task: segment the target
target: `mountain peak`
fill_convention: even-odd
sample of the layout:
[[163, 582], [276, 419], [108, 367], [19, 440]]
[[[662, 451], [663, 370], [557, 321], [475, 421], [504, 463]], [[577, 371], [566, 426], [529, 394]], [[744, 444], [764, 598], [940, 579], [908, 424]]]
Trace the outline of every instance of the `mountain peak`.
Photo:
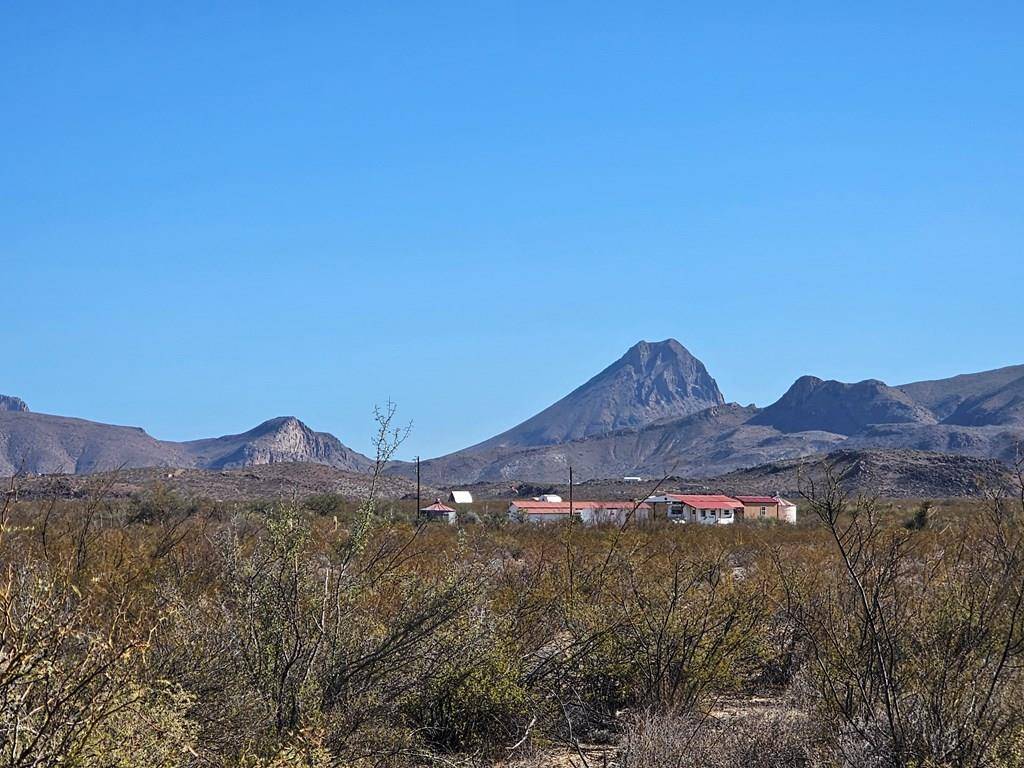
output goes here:
[[854, 383], [847, 383], [834, 380], [823, 380], [813, 376], [801, 376], [778, 401], [764, 409], [749, 421], [751, 425], [770, 426], [787, 433], [818, 430], [849, 436], [872, 424], [910, 423], [933, 424], [936, 420], [928, 410], [916, 403], [905, 393], [874, 378]]
[[675, 339], [668, 339], [658, 342], [640, 341], [632, 346], [616, 361], [568, 395], [530, 419], [474, 448], [493, 447], [520, 447], [550, 445], [624, 429], [636, 429], [659, 421], [686, 416], [725, 402], [723, 395], [703, 364]]
[[25, 401], [18, 397], [6, 395], [0, 395], [0, 411], [15, 412], [29, 412], [29, 409]]
[[196, 463], [207, 468], [220, 469], [288, 462], [318, 463], [355, 471], [364, 471], [371, 466], [370, 460], [341, 443], [336, 437], [328, 433], [317, 432], [294, 416], [279, 416], [263, 422], [244, 433], [190, 442], [185, 445], [196, 458]]

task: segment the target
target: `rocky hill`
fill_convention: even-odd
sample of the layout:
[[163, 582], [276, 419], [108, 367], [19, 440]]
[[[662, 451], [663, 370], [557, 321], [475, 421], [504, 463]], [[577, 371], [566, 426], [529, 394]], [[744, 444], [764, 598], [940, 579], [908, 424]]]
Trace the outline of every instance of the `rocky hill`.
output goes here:
[[944, 379], [923, 381], [900, 385], [898, 388], [907, 394], [917, 403], [927, 408], [941, 421], [950, 416], [964, 400], [988, 396], [1014, 381], [1024, 378], [1024, 365], [1015, 365], [978, 373], [963, 374]]
[[[18, 499], [27, 501], [57, 498], [72, 499], [121, 499], [143, 496], [159, 485], [169, 489], [184, 499], [206, 499], [225, 502], [260, 500], [299, 500], [319, 494], [330, 494], [354, 501], [365, 499], [369, 491], [370, 477], [365, 474], [351, 472], [320, 464], [300, 463], [276, 463], [238, 469], [220, 470], [156, 468], [140, 468], [83, 475], [66, 474], [23, 477], [17, 480]], [[415, 484], [401, 478], [391, 477], [380, 479], [377, 496], [387, 499], [398, 499], [415, 493]], [[435, 496], [439, 491], [426, 487], [422, 489], [423, 497]], [[3, 490], [9, 489], [9, 479], [1, 479]]]
[[769, 426], [786, 433], [816, 430], [845, 435], [852, 435], [871, 425], [898, 423], [933, 424], [938, 420], [927, 408], [913, 401], [909, 395], [878, 380], [868, 380], [857, 383], [845, 383], [833, 380], [827, 381], [811, 376], [803, 376], [797, 380], [780, 399], [751, 418], [749, 424]]
[[28, 406], [21, 398], [5, 395], [0, 395], [0, 411], [13, 412], [28, 412], [29, 410]]
[[[438, 484], [527, 480], [551, 483], [565, 478], [571, 465], [578, 479], [675, 473], [701, 479], [743, 468], [834, 451], [914, 449], [1012, 461], [1024, 436], [1024, 380], [1012, 377], [1020, 367], [893, 387], [873, 378], [853, 384], [804, 375], [776, 402], [763, 409], [727, 404], [706, 368], [673, 339], [655, 344], [641, 342], [583, 387], [515, 428], [469, 448], [422, 463], [423, 477]], [[395, 464], [393, 471], [410, 477], [413, 468]], [[672, 411], [687, 413], [673, 416], [661, 415]]]
[[0, 411], [0, 474], [8, 475], [20, 472], [36, 474], [65, 473], [88, 473], [135, 467], [219, 468], [243, 467], [284, 462], [313, 462], [355, 472], [366, 472], [373, 464], [368, 458], [348, 448], [332, 435], [315, 432], [294, 417], [272, 419], [245, 433], [182, 443], [157, 440], [140, 428], [113, 425], [66, 417], [30, 412], [26, 409]]
[[330, 433], [315, 432], [295, 417], [279, 417], [265, 422], [245, 433], [182, 443], [184, 449], [194, 461], [194, 466], [213, 469], [245, 467], [292, 462], [316, 463], [356, 472], [369, 471], [374, 464], [371, 460], [349, 448]]
[[933, 498], [978, 497], [990, 493], [1019, 493], [1008, 467], [1000, 461], [940, 453], [906, 450], [884, 451], [852, 451], [844, 450], [825, 456], [813, 456], [770, 463], [720, 476], [708, 482], [709, 486], [722, 492], [779, 494], [797, 497], [813, 480], [820, 483], [823, 475], [823, 462], [830, 463], [843, 478], [843, 486], [849, 493], [862, 493], [885, 498]]
[[[727, 402], [706, 367], [674, 339], [659, 342], [639, 342], [613, 363], [576, 390], [521, 424], [469, 448], [422, 462], [422, 480], [440, 487], [478, 482], [534, 481], [548, 483], [564, 480], [571, 465], [580, 480], [632, 475], [658, 476], [671, 473], [700, 479], [757, 466], [842, 450], [888, 452], [905, 449], [1014, 462], [1024, 443], [1024, 365], [895, 387], [874, 379], [850, 383], [805, 376], [798, 379], [778, 401], [762, 409]], [[284, 463], [316, 463], [352, 472], [366, 472], [372, 463], [328, 433], [315, 432], [294, 417], [279, 417], [241, 434], [180, 443], [156, 440], [140, 428], [117, 426], [31, 412], [20, 398], [0, 397], [0, 472], [81, 473], [144, 466], [220, 469]], [[412, 465], [395, 462], [388, 471], [411, 479]]]
[[656, 422], [686, 416], [725, 402], [723, 395], [703, 364], [675, 339], [659, 342], [639, 342], [628, 350], [621, 358], [565, 397], [524, 422], [467, 450], [478, 453], [492, 449], [524, 448], [562, 443], [626, 429], [637, 429]]
[[1024, 423], [1024, 377], [1011, 382], [993, 392], [985, 392], [963, 400], [951, 414], [942, 423], [953, 425], [972, 426], [1010, 425]]

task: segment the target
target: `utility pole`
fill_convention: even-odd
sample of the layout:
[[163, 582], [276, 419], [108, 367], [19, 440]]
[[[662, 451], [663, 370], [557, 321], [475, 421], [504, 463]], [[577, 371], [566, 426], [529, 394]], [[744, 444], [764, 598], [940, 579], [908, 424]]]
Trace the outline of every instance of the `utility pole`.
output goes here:
[[420, 464], [420, 458], [417, 454], [416, 459], [416, 517], [419, 519], [421, 507], [422, 509], [421, 500]]
[[569, 471], [569, 519], [571, 524], [573, 517], [574, 502], [573, 501], [573, 469], [570, 464]]

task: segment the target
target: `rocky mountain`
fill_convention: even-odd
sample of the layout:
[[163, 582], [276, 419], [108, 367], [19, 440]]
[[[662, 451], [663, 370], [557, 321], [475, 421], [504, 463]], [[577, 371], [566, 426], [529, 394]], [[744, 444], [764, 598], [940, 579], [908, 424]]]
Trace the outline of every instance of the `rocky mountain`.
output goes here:
[[245, 433], [182, 443], [182, 447], [193, 458], [194, 466], [213, 469], [246, 467], [270, 464], [299, 462], [321, 464], [357, 472], [369, 471], [374, 464], [371, 460], [349, 448], [330, 433], [315, 432], [295, 417], [279, 417], [265, 422]]
[[[736, 470], [840, 450], [881, 451], [908, 449], [1013, 461], [1024, 438], [1024, 378], [1012, 375], [1024, 366], [893, 387], [874, 379], [851, 383], [803, 376], [776, 402], [763, 409], [726, 404], [711, 375], [678, 343], [672, 340], [657, 344], [641, 343], [577, 391], [512, 430], [458, 452], [422, 463], [423, 478], [438, 484], [527, 480], [552, 483], [565, 478], [571, 465], [578, 479], [679, 474], [701, 479]], [[659, 412], [705, 407], [681, 416], [659, 418]], [[396, 473], [410, 475], [411, 467], [395, 466]]]
[[978, 373], [965, 374], [943, 379], [916, 382], [902, 385], [898, 387], [916, 402], [930, 410], [939, 421], [943, 420], [950, 416], [965, 400], [989, 395], [1018, 379], [1024, 378], [1024, 365], [1016, 365]]
[[957, 407], [943, 422], [945, 424], [967, 426], [978, 426], [1024, 424], [1024, 376], [992, 392], [979, 394], [961, 401]]
[[364, 472], [373, 466], [370, 460], [347, 447], [332, 435], [315, 432], [294, 417], [272, 419], [245, 433], [182, 443], [157, 440], [138, 427], [127, 427], [19, 410], [0, 410], [0, 476], [23, 472], [38, 474], [61, 473], [90, 473], [129, 467], [231, 468], [286, 462], [312, 462], [354, 472]]
[[[526, 421], [490, 439], [460, 451], [422, 463], [423, 476], [437, 482], [459, 482], [536, 475], [540, 478], [564, 474], [570, 462], [584, 473], [616, 472], [623, 467], [631, 467], [653, 451], [666, 451], [669, 445], [686, 444], [703, 424], [714, 424], [714, 433], [737, 421], [732, 411], [715, 410], [725, 405], [724, 397], [703, 363], [673, 338], [658, 342], [639, 341], [616, 361], [574, 391]], [[395, 464], [391, 471], [408, 476], [414, 471], [409, 465]], [[687, 417], [706, 412], [705, 421], [687, 422]], [[647, 431], [648, 426], [663, 424], [662, 430]]]
[[686, 416], [725, 402], [723, 395], [703, 364], [675, 339], [658, 342], [641, 341], [629, 349], [622, 357], [565, 397], [524, 422], [467, 450], [477, 452], [493, 449], [521, 448], [557, 444], [626, 429], [637, 429], [656, 422]]
[[[348, 471], [320, 464], [300, 463], [278, 463], [234, 469], [215, 470], [191, 468], [138, 468], [90, 474], [68, 474], [22, 477], [16, 483], [17, 497], [22, 500], [85, 499], [101, 496], [106, 499], [144, 498], [157, 483], [183, 498], [223, 501], [242, 501], [260, 499], [300, 499], [326, 494], [353, 501], [365, 499], [371, 488], [371, 479], [367, 474]], [[380, 498], [395, 500], [415, 494], [416, 484], [403, 478], [390, 477], [377, 480], [375, 491]], [[441, 492], [429, 487], [423, 487], [423, 496], [432, 498]]]
[[28, 412], [29, 409], [25, 401], [20, 398], [6, 395], [0, 395], [0, 411], [15, 412]]
[[190, 466], [191, 462], [181, 446], [156, 440], [140, 428], [104, 424], [73, 418], [21, 411], [0, 411], [0, 474], [8, 475], [20, 472], [39, 473], [86, 473], [126, 466]]
[[915, 402], [909, 395], [878, 380], [867, 380], [856, 383], [845, 383], [833, 380], [827, 381], [811, 376], [803, 376], [797, 380], [779, 400], [753, 417], [749, 424], [769, 426], [786, 433], [818, 430], [850, 436], [871, 425], [896, 423], [933, 424], [938, 420], [928, 409]]
[[[518, 481], [557, 482], [565, 478], [571, 465], [578, 479], [678, 474], [697, 479], [842, 450], [877, 452], [911, 450], [1014, 462], [1024, 446], [1024, 365], [895, 387], [873, 379], [852, 383], [803, 376], [776, 402], [762, 409], [727, 402], [706, 367], [674, 339], [659, 342], [638, 342], [616, 361], [573, 392], [510, 430], [463, 450], [422, 462], [422, 481], [441, 487], [465, 483]], [[366, 472], [373, 464], [329, 434], [316, 432], [291, 416], [272, 419], [245, 433], [180, 443], [157, 440], [140, 429], [30, 412], [22, 400], [5, 395], [0, 400], [0, 475], [22, 470], [35, 473], [87, 473], [123, 467], [164, 467], [226, 469], [283, 463], [310, 462], [352, 472]], [[415, 474], [412, 465], [396, 462], [388, 470], [408, 478]]]
[[758, 410], [733, 403], [713, 407], [683, 418], [655, 424], [636, 430], [624, 430], [554, 445], [516, 450], [466, 451], [421, 463], [421, 474], [426, 481], [441, 485], [452, 482], [492, 482], [527, 479], [536, 482], [558, 482], [567, 476], [569, 466], [573, 467], [576, 479], [585, 480], [633, 475], [654, 476], [670, 474], [701, 478], [769, 461], [827, 451], [844, 440], [844, 436], [816, 430], [788, 436], [772, 428], [749, 425], [749, 420]]
[[869, 451], [842, 450], [826, 455], [817, 455], [766, 464], [729, 473], [708, 481], [709, 487], [717, 492], [781, 494], [799, 502], [801, 490], [807, 489], [808, 480], [822, 481], [823, 462], [830, 464], [843, 478], [843, 487], [850, 493], [862, 493], [887, 498], [928, 498], [935, 499], [981, 496], [989, 492], [1019, 494], [1019, 489], [1007, 466], [1000, 461], [940, 453], [909, 450]]

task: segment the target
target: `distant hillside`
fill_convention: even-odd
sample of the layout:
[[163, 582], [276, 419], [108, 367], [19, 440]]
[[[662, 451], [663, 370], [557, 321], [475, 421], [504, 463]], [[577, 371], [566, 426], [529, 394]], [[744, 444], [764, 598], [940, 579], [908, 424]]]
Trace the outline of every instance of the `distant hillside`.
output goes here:
[[641, 429], [621, 430], [602, 435], [548, 446], [511, 450], [506, 448], [472, 449], [422, 463], [422, 476], [431, 482], [438, 483], [461, 481], [495, 481], [503, 479], [528, 479], [536, 481], [555, 481], [567, 476], [568, 466], [572, 465], [579, 479], [610, 477], [632, 474], [651, 461], [659, 465], [676, 462], [686, 451], [707, 438], [720, 434], [746, 421], [753, 411], [734, 404], [713, 407], [685, 417], [648, 426]]
[[991, 393], [987, 392], [962, 400], [955, 410], [944, 420], [945, 424], [968, 426], [1024, 424], [1024, 377], [1013, 381]]
[[[776, 402], [762, 409], [727, 402], [708, 370], [675, 339], [660, 342], [637, 342], [620, 358], [565, 397], [515, 427], [473, 446], [422, 462], [422, 480], [438, 486], [484, 482], [561, 482], [572, 466], [577, 479], [678, 474], [700, 479], [760, 465], [839, 451], [926, 451], [1014, 462], [1024, 449], [1024, 365], [895, 387], [875, 379], [852, 383], [802, 376]], [[244, 433], [181, 443], [156, 440], [141, 429], [31, 412], [20, 398], [0, 395], [0, 472], [87, 473], [126, 467], [156, 466], [221, 469], [293, 462], [321, 464], [353, 472], [367, 472], [372, 462], [329, 434], [314, 431], [292, 416], [272, 419]], [[387, 471], [410, 479], [416, 470], [408, 463], [394, 462]], [[529, 375], [544, 375], [544, 368], [538, 365]]]
[[[1024, 436], [1022, 381], [1012, 378], [1015, 368], [892, 387], [874, 378], [853, 384], [807, 376], [799, 378], [779, 400], [763, 409], [721, 403], [724, 398], [703, 365], [672, 339], [658, 344], [640, 343], [578, 390], [514, 429], [466, 449], [422, 462], [423, 477], [440, 484], [514, 481], [557, 482], [565, 478], [571, 465], [578, 479], [676, 473], [701, 479], [756, 465], [839, 450], [892, 450], [906, 448], [1012, 461]], [[411, 477], [412, 467], [396, 463], [391, 471]], [[658, 417], [666, 411], [686, 411], [704, 405], [700, 410], [673, 417]]]
[[927, 424], [937, 422], [935, 416], [926, 408], [913, 401], [909, 395], [878, 380], [868, 380], [852, 384], [831, 380], [827, 382], [812, 376], [804, 376], [797, 380], [779, 401], [761, 411], [750, 420], [751, 425], [770, 426], [787, 433], [817, 430], [846, 435], [851, 435], [872, 424], [906, 423]]
[[897, 387], [911, 397], [914, 401], [927, 408], [941, 421], [951, 415], [966, 400], [990, 395], [1014, 381], [1024, 377], [1024, 365], [1016, 365], [978, 373], [959, 375], [944, 379], [915, 382], [901, 385]]
[[246, 433], [183, 443], [157, 440], [140, 428], [111, 425], [73, 418], [24, 411], [0, 410], [0, 474], [93, 473], [121, 468], [142, 467], [228, 468], [287, 462], [313, 462], [355, 472], [365, 472], [373, 465], [370, 460], [345, 446], [332, 435], [314, 432], [293, 416], [273, 419]]
[[316, 463], [357, 472], [366, 472], [374, 466], [371, 460], [349, 448], [331, 434], [315, 432], [295, 417], [279, 417], [265, 422], [245, 433], [182, 443], [184, 450], [193, 458], [195, 466], [214, 469], [243, 467], [288, 462]]
[[1008, 467], [1002, 462], [941, 453], [906, 450], [888, 451], [839, 451], [826, 456], [812, 456], [767, 464], [727, 474], [708, 481], [709, 487], [731, 493], [777, 493], [797, 498], [801, 490], [807, 490], [810, 480], [822, 481], [822, 461], [830, 462], [844, 477], [843, 486], [849, 493], [860, 493], [889, 498], [932, 498], [977, 497], [990, 492], [1018, 492]]
[[73, 418], [26, 412], [0, 411], [0, 474], [9, 475], [21, 471], [33, 473], [86, 473], [117, 468], [121, 466], [191, 466], [192, 462], [181, 445], [158, 441], [139, 428], [104, 424]]
[[717, 384], [700, 361], [673, 338], [662, 342], [639, 342], [628, 350], [621, 358], [565, 397], [519, 425], [466, 450], [478, 452], [493, 448], [535, 447], [566, 442], [609, 433], [617, 430], [640, 428], [658, 421], [686, 416], [725, 402]]
[[[369, 489], [369, 476], [319, 464], [299, 463], [276, 463], [228, 470], [153, 468], [140, 468], [86, 475], [55, 475], [20, 478], [17, 484], [19, 500], [34, 500], [92, 498], [101, 495], [105, 498], [119, 499], [143, 496], [158, 485], [168, 488], [184, 499], [207, 499], [226, 502], [271, 499], [301, 500], [318, 494], [332, 494], [351, 500], [364, 500]], [[377, 492], [381, 498], [395, 499], [415, 493], [415, 484], [402, 478], [382, 478]], [[424, 497], [436, 495], [437, 491], [426, 486], [422, 490]]]
[[28, 412], [29, 410], [28, 406], [21, 398], [5, 395], [0, 395], [0, 411], [15, 412]]

